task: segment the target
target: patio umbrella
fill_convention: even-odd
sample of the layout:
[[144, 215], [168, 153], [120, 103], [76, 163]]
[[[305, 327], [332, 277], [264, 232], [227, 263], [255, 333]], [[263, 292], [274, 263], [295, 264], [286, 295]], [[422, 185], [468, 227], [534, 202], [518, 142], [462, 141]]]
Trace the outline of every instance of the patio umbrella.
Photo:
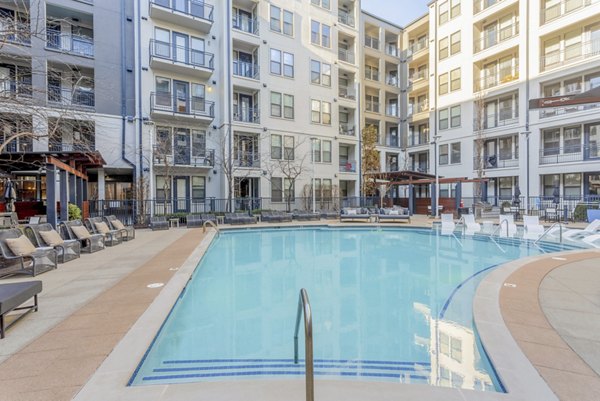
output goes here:
[[516, 186], [513, 198], [513, 205], [515, 206], [519, 206], [520, 204], [520, 200], [521, 192], [519, 186]]
[[560, 202], [560, 190], [559, 186], [555, 184], [553, 192], [553, 202], [558, 205]]
[[6, 204], [6, 211], [10, 212], [14, 212], [15, 211], [15, 207], [14, 203], [16, 198], [16, 191], [13, 182], [9, 179], [6, 180], [5, 187], [4, 196]]

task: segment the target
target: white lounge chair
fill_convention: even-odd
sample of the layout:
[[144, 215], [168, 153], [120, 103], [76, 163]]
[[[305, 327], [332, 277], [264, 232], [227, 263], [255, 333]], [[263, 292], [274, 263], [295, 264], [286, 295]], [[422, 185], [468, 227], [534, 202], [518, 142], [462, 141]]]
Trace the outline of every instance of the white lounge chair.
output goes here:
[[[502, 238], [506, 236], [513, 237], [517, 232], [517, 228], [514, 222], [514, 217], [511, 215], [502, 215], [502, 213], [499, 217], [499, 224], [501, 227], [499, 230], [499, 234]], [[504, 220], [507, 223], [503, 223]], [[508, 229], [505, 227], [508, 226]]]
[[454, 221], [453, 214], [441, 214], [441, 226], [442, 234], [447, 235], [451, 234], [454, 230], [456, 225]]
[[545, 231], [544, 226], [539, 223], [539, 216], [523, 216], [524, 226], [524, 233], [523, 238], [530, 239], [536, 239], [542, 236]]
[[[582, 239], [586, 237], [592, 236], [596, 234], [600, 234], [600, 219], [595, 219], [584, 228], [582, 229], [573, 229], [563, 230], [563, 238], [567, 239], [572, 240]], [[558, 232], [554, 228], [553, 233]]]
[[475, 220], [475, 216], [472, 214], [465, 214], [463, 216], [465, 228], [465, 233], [471, 235], [472, 235], [477, 232], [481, 232], [481, 224], [477, 223]]
[[596, 248], [600, 248], [600, 234], [593, 234], [595, 235], [590, 235], [582, 238], [581, 240], [586, 243]]

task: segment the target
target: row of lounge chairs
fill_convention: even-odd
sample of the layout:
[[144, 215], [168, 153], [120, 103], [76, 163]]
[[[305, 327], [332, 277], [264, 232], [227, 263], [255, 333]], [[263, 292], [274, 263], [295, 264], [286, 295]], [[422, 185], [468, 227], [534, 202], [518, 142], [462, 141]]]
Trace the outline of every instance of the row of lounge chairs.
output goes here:
[[410, 214], [408, 210], [403, 208], [343, 208], [339, 216], [341, 222], [346, 221], [364, 221], [371, 222], [373, 219], [377, 222], [410, 222]]
[[90, 253], [102, 250], [107, 246], [113, 246], [135, 238], [135, 231], [133, 227], [125, 226], [114, 216], [94, 217], [84, 220], [74, 220], [62, 222], [56, 231], [49, 223], [31, 224], [24, 227], [23, 231], [17, 228], [0, 231], [0, 277], [18, 274], [27, 274], [33, 276], [57, 268], [58, 263], [64, 263], [80, 257], [81, 251]]

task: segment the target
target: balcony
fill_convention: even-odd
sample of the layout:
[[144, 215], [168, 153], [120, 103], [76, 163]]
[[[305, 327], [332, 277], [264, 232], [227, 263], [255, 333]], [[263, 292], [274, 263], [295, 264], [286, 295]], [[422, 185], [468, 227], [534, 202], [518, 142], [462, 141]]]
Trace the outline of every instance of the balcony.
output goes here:
[[48, 29], [46, 32], [46, 48], [80, 56], [90, 57], [94, 57], [94, 45], [93, 38], [89, 37], [67, 33], [63, 33], [60, 31]]
[[392, 133], [388, 133], [385, 138], [385, 142], [384, 145], [390, 147], [397, 147], [399, 146], [399, 142], [397, 133], [391, 134]]
[[195, 0], [150, 0], [150, 16], [157, 19], [177, 25], [205, 33], [210, 32], [213, 22], [213, 17], [214, 7], [201, 1]]
[[600, 103], [591, 103], [593, 104], [578, 105], [574, 105], [562, 107], [543, 109], [540, 110], [540, 118], [547, 118], [552, 117], [559, 116], [576, 112], [585, 111], [597, 108], [600, 108]]
[[339, 50], [338, 48], [338, 56], [339, 60], [352, 64], [355, 64], [355, 53], [351, 50], [344, 49], [340, 48]]
[[598, 2], [595, 0], [563, 0], [547, 8], [541, 10], [541, 24], [545, 24], [570, 13], [582, 9]]
[[237, 152], [234, 156], [233, 160], [235, 167], [254, 168], [260, 168], [260, 154], [257, 152]]
[[387, 85], [395, 87], [398, 87], [399, 81], [398, 76], [396, 75], [386, 75], [385, 82]]
[[54, 139], [50, 138], [48, 142], [48, 150], [51, 152], [90, 152], [95, 151], [95, 144], [92, 142], [81, 141], [80, 143], [72, 143], [64, 142], [60, 139]]
[[376, 37], [371, 36], [369, 35], [365, 35], [365, 46], [376, 50], [379, 50], [380, 46], [379, 39]]
[[349, 12], [345, 10], [339, 8], [338, 13], [338, 22], [349, 27], [354, 28], [355, 26], [355, 19], [353, 15]]
[[600, 147], [595, 144], [587, 144], [583, 145], [582, 144], [564, 147], [556, 147], [544, 148], [540, 150], [540, 165], [556, 164], [577, 162], [590, 161], [588, 160], [600, 161]]
[[189, 146], [185, 147], [177, 147], [173, 150], [164, 151], [160, 146], [154, 146], [154, 164], [157, 166], [182, 166], [198, 168], [212, 168], [215, 164], [215, 151], [211, 149], [206, 150], [206, 149], [197, 150]]
[[250, 18], [239, 15], [233, 17], [232, 22], [232, 28], [239, 31], [253, 35], [259, 35], [259, 21], [255, 18]]
[[30, 45], [31, 41], [31, 29], [29, 21], [16, 21], [9, 16], [11, 15], [2, 15], [3, 23], [4, 27], [0, 28], [0, 44], [8, 43], [20, 45]]
[[374, 81], [379, 81], [379, 71], [375, 69], [365, 69], [365, 79], [371, 80]]
[[0, 98], [5, 101], [11, 98], [32, 98], [32, 87], [31, 83], [28, 83], [11, 80], [0, 80]]
[[342, 85], [340, 85], [339, 88], [339, 92], [338, 94], [340, 98], [351, 100], [356, 100], [356, 92], [354, 88]]
[[482, 157], [474, 157], [473, 161], [474, 165], [473, 169], [478, 171], [481, 166], [485, 170], [503, 168], [514, 168], [519, 166], [518, 153], [502, 153], [499, 155], [485, 155]]
[[344, 173], [356, 173], [356, 161], [349, 161], [343, 162], [345, 161], [341, 160], [339, 162], [339, 172]]
[[428, 49], [428, 40], [426, 39], [424, 40], [418, 41], [414, 43], [410, 46], [409, 47], [407, 51], [407, 57], [413, 57], [422, 51]]
[[474, 14], [476, 14], [485, 10], [494, 5], [503, 1], [504, 0], [475, 0], [474, 3]]
[[150, 41], [150, 66], [154, 69], [160, 69], [185, 74], [194, 74], [194, 76], [206, 79], [212, 75], [214, 68], [214, 55], [206, 52], [197, 50], [187, 46], [177, 46], [171, 43], [159, 41], [152, 39]]
[[2, 149], [2, 153], [18, 153], [33, 152], [33, 137], [26, 135], [23, 136], [19, 137], [13, 139], [9, 142], [5, 144], [4, 148]]
[[395, 57], [399, 57], [399, 50], [397, 46], [389, 44], [388, 43], [385, 47], [385, 53], [388, 55]]
[[426, 101], [409, 104], [408, 109], [408, 117], [414, 121], [424, 119], [429, 117], [429, 109], [428, 100], [424, 100]]
[[380, 103], [375, 101], [367, 100], [366, 100], [365, 104], [366, 102], [365, 108], [367, 112], [378, 113], [380, 112]]
[[489, 31], [484, 31], [479, 39], [475, 39], [474, 44], [474, 52], [477, 53], [497, 45], [512, 38], [517, 36], [519, 33], [519, 28], [517, 24], [513, 24], [502, 28]]
[[475, 91], [479, 91], [488, 89], [505, 84], [512, 82], [518, 81], [519, 75], [518, 65], [518, 66], [501, 69], [498, 74], [493, 74], [487, 75], [483, 77], [474, 83]]
[[408, 136], [408, 140], [407, 147], [412, 148], [410, 147], [415, 147], [420, 146], [429, 145], [429, 138], [428, 134], [420, 134], [416, 135], [410, 135]]
[[93, 109], [95, 106], [95, 93], [93, 89], [89, 88], [75, 88], [77, 89], [63, 88], [49, 85], [47, 98], [49, 106], [56, 107], [79, 108], [88, 108]]
[[595, 39], [590, 41], [578, 43], [570, 46], [563, 50], [558, 50], [547, 53], [541, 57], [540, 65], [542, 71], [553, 69], [561, 66], [577, 62], [600, 55], [600, 39]]
[[255, 80], [259, 80], [259, 65], [255, 64], [238, 60], [233, 60], [233, 75], [235, 76], [247, 78]]
[[258, 107], [247, 107], [237, 105], [239, 106], [234, 106], [233, 113], [233, 117], [234, 121], [255, 124], [260, 124], [260, 111]]
[[349, 136], [354, 136], [356, 135], [356, 131], [354, 126], [347, 123], [340, 123], [339, 132], [340, 135]]
[[[507, 116], [509, 112], [511, 117], [505, 116], [495, 116], [497, 115], [489, 116], [484, 116], [483, 129], [491, 129], [498, 128], [515, 124], [519, 123], [519, 117], [512, 117], [518, 114], [518, 110], [515, 109], [507, 111]], [[474, 119], [473, 126], [477, 128], [478, 124], [477, 119]]]
[[171, 117], [175, 118], [184, 117], [189, 117], [193, 119], [203, 120], [210, 123], [214, 118], [214, 102], [195, 96], [183, 96], [167, 92], [153, 92], [151, 95], [151, 113], [158, 117]]
[[429, 163], [427, 162], [421, 162], [419, 163], [413, 163], [411, 169], [413, 171], [424, 173], [427, 173], [429, 169]]
[[385, 112], [386, 116], [394, 117], [398, 117], [399, 116], [399, 112], [398, 105], [396, 104], [387, 104], [386, 107]]

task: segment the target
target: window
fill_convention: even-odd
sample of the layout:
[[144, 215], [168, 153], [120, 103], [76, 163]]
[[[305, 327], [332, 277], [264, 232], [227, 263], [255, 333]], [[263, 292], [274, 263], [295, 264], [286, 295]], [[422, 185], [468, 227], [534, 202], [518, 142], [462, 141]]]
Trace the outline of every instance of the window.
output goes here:
[[553, 196], [554, 190], [555, 187], [559, 187], [560, 185], [560, 176], [557, 174], [553, 174], [551, 175], [547, 175], [543, 176], [543, 185], [544, 189], [543, 190], [544, 196]]
[[322, 161], [325, 163], [331, 163], [332, 155], [331, 151], [332, 145], [331, 141], [322, 141], [323, 148], [322, 153]]
[[325, 86], [330, 87], [331, 85], [331, 66], [330, 64], [322, 63], [322, 84]]
[[270, 60], [271, 58], [270, 67], [270, 71], [272, 74], [281, 75], [281, 51], [275, 49], [271, 49], [270, 54]]
[[557, 155], [560, 153], [560, 131], [559, 127], [554, 129], [549, 129], [542, 131], [543, 148], [543, 152], [544, 156]]
[[448, 74], [446, 73], [439, 76], [439, 94], [442, 95], [447, 94], [448, 92]]
[[311, 0], [312, 5], [313, 4], [329, 10], [330, 8], [330, 0]]
[[457, 106], [451, 107], [450, 111], [451, 117], [451, 127], [453, 128], [460, 127], [461, 125], [461, 105]]
[[378, 81], [379, 79], [378, 71], [378, 67], [369, 65], [365, 65], [365, 78], [371, 80]]
[[311, 21], [311, 43], [317, 45], [321, 44], [320, 43], [320, 23], [316, 21], [312, 20], [314, 21]]
[[564, 179], [564, 183], [563, 196], [568, 197], [572, 197], [579, 198], [581, 194], [581, 189], [582, 175], [578, 173], [573, 173], [571, 174], [564, 174], [563, 179]]
[[461, 50], [461, 31], [458, 31], [451, 35], [450, 39], [451, 45], [451, 54], [453, 55], [459, 53]]
[[271, 159], [279, 160], [282, 159], [282, 139], [281, 135], [271, 135]]
[[172, 156], [172, 145], [171, 128], [167, 127], [156, 127], [156, 157], [160, 157], [162, 162], [162, 157], [168, 156]]
[[322, 188], [321, 190], [322, 198], [327, 199], [331, 199], [332, 195], [332, 180], [330, 179], [323, 179], [322, 182]]
[[283, 55], [283, 76], [293, 78], [294, 76], [294, 56], [293, 54], [284, 52]]
[[449, 125], [449, 122], [448, 109], [441, 109], [439, 112], [439, 129], [442, 130], [448, 129]]
[[153, 49], [156, 56], [167, 58], [171, 58], [170, 32], [171, 31], [159, 28], [155, 28], [155, 44]]
[[284, 94], [277, 92], [271, 92], [271, 117], [282, 117], [288, 119], [294, 119], [294, 98], [292, 95]]
[[450, 80], [451, 82], [450, 86], [450, 90], [453, 91], [460, 90], [461, 86], [461, 70], [462, 69], [458, 68], [453, 70], [450, 73]]
[[294, 76], [294, 55], [290, 53], [282, 52], [280, 50], [272, 49], [270, 51], [270, 73], [277, 75], [282, 75], [286, 77], [293, 78]]
[[450, 163], [453, 164], [457, 164], [461, 162], [461, 142], [451, 143], [451, 158]]
[[166, 179], [168, 178], [164, 176], [156, 176], [156, 198], [159, 200], [166, 200], [171, 199], [170, 188], [170, 180]]
[[322, 102], [322, 123], [327, 125], [331, 125], [331, 104], [328, 102]]
[[203, 199], [206, 197], [205, 182], [206, 178], [204, 177], [193, 176], [192, 179], [192, 199]]
[[321, 162], [321, 141], [317, 139], [312, 139], [312, 144], [311, 142], [312, 150], [312, 161], [315, 162]]
[[582, 150], [581, 144], [582, 140], [581, 131], [581, 126], [576, 126], [572, 127], [568, 127], [564, 128], [563, 139], [564, 154], [571, 153], [580, 153]]
[[450, 18], [452, 19], [460, 15], [461, 11], [461, 0], [449, 0], [451, 1]]
[[198, 130], [192, 130], [192, 157], [206, 157], [206, 132]]
[[317, 100], [311, 100], [311, 123], [320, 123], [328, 125], [331, 125], [331, 103], [323, 101], [322, 102]]
[[323, 46], [324, 47], [329, 48], [331, 43], [331, 34], [330, 30], [331, 30], [330, 26], [321, 23], [317, 21], [311, 20], [311, 43], [317, 45]]
[[311, 83], [316, 84], [321, 84], [324, 86], [331, 87], [331, 65], [314, 60], [311, 60]]
[[331, 39], [330, 32], [330, 27], [327, 25], [323, 24], [322, 27], [322, 46], [328, 48], [330, 47], [330, 37]]
[[274, 177], [272, 178], [271, 179], [271, 201], [274, 202], [282, 202], [283, 200], [283, 178]]
[[284, 105], [283, 103], [284, 109], [284, 115], [283, 113], [284, 118], [289, 119], [294, 119], [294, 96], [292, 95], [284, 94], [283, 97]]
[[448, 163], [448, 144], [442, 144], [444, 145], [439, 145], [439, 164], [442, 165], [447, 165]]
[[311, 103], [311, 122], [314, 123], [320, 123], [321, 121], [321, 102], [317, 100], [312, 100]]
[[[270, 29], [273, 31], [282, 33], [289, 36], [293, 36], [293, 13], [275, 6], [271, 4], [270, 12]], [[282, 19], [282, 12], [283, 14], [283, 22]]]
[[447, 22], [449, 18], [449, 6], [448, 1], [447, 1], [439, 5], [439, 25], [441, 25]]
[[332, 142], [327, 140], [312, 139], [312, 147], [313, 161], [316, 162], [331, 163], [332, 157]]
[[447, 37], [439, 40], [439, 59], [442, 60], [448, 57], [449, 55], [449, 51], [448, 46], [449, 40]]
[[271, 116], [276, 117], [282, 117], [282, 94], [277, 92], [271, 92]]
[[285, 136], [284, 139], [284, 160], [294, 160], [295, 156], [294, 137], [292, 136]]

